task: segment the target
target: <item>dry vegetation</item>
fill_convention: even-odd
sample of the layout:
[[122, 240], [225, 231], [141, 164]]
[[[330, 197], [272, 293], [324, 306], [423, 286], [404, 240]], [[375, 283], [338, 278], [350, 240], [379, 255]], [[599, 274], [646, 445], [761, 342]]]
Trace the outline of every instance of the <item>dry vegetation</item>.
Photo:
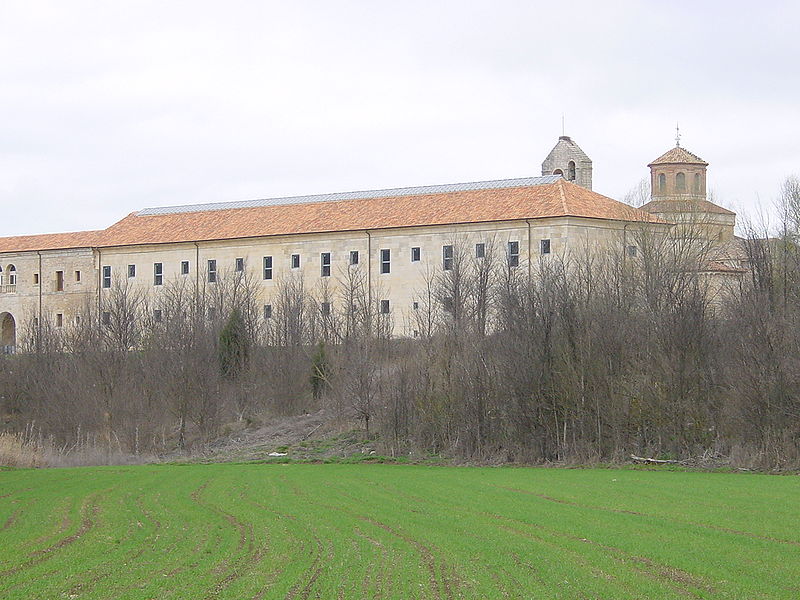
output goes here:
[[342, 271], [336, 288], [304, 289], [299, 281], [287, 280], [280, 288], [269, 320], [255, 302], [256, 280], [233, 272], [200, 289], [178, 285], [166, 286], [156, 315], [147, 298], [126, 287], [114, 288], [100, 307], [87, 307], [88, 318], [72, 328], [32, 330], [27, 351], [0, 359], [3, 421], [9, 434], [3, 437], [5, 464], [41, 464], [45, 448], [58, 455], [91, 450], [89, 463], [137, 460], [203, 446], [218, 438], [225, 424], [325, 410], [331, 415], [354, 415], [387, 454], [441, 453], [467, 460], [531, 462], [625, 460], [630, 454], [677, 459], [704, 457], [748, 468], [787, 468], [800, 466], [800, 255], [797, 245], [798, 207], [786, 201], [785, 226], [777, 239], [753, 234], [746, 242], [751, 271], [733, 285], [712, 294], [703, 268], [708, 248], [688, 231], [679, 241], [638, 234], [636, 258], [623, 253], [573, 252], [568, 261], [553, 258], [511, 269], [497, 244], [478, 260], [471, 249], [454, 241], [452, 268], [431, 274], [419, 296], [414, 339], [390, 338], [391, 316], [380, 314], [360, 268]]

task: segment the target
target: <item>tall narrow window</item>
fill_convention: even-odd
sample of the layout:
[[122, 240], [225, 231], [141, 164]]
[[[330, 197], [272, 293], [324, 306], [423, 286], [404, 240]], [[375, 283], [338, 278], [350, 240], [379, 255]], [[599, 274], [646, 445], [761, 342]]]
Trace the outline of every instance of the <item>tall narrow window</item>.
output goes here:
[[381, 261], [380, 272], [382, 274], [386, 274], [390, 273], [390, 258], [391, 254], [390, 249], [381, 249], [380, 252]]
[[136, 274], [136, 266], [135, 264], [131, 264], [129, 265], [128, 266], [128, 278], [135, 278]]
[[696, 173], [694, 177], [695, 184], [694, 182], [695, 193], [698, 194], [698, 195], [702, 193], [702, 178], [700, 174]]
[[353, 251], [350, 251], [350, 265], [358, 265], [359, 263], [359, 251], [355, 250], [351, 250]]
[[181, 264], [181, 274], [184, 275], [188, 275], [189, 273], [189, 261], [182, 261]]
[[17, 276], [16, 271], [16, 267], [13, 265], [9, 265], [8, 269], [8, 274], [9, 284], [12, 285], [16, 285], [16, 280]]
[[81, 280], [81, 271], [77, 270], [74, 272], [75, 278], [75, 282], [78, 282], [78, 284]]
[[485, 256], [485, 243], [477, 243], [475, 247], [475, 254], [476, 258], [484, 258]]
[[412, 247], [411, 250], [411, 262], [419, 262], [421, 259], [421, 248], [419, 247]]
[[321, 277], [329, 277], [331, 274], [331, 255], [328, 251], [320, 254], [321, 266]]
[[215, 283], [217, 280], [217, 267], [216, 260], [212, 259], [207, 261], [208, 269], [207, 274], [209, 283]]
[[111, 288], [111, 283], [112, 271], [111, 266], [105, 265], [102, 269], [102, 288]]
[[111, 316], [110, 312], [106, 311], [105, 311], [103, 312], [102, 313], [102, 324], [108, 327], [111, 323]]
[[[39, 273], [34, 273], [33, 276], [33, 281], [34, 285], [39, 285]], [[2, 277], [0, 274], [0, 286], [2, 283]], [[0, 268], [0, 273], [2, 273], [2, 271]]]
[[272, 256], [264, 256], [263, 259], [263, 280], [271, 280], [273, 277], [273, 260]]
[[540, 253], [544, 255], [546, 254], [550, 254], [551, 250], [551, 243], [550, 239], [542, 239], [544, 240], [540, 240]]
[[686, 177], [684, 173], [680, 172], [676, 174], [676, 192], [686, 192]]
[[508, 256], [508, 263], [510, 267], [517, 267], [519, 264], [519, 241], [510, 241], [507, 246]]
[[292, 254], [291, 257], [291, 268], [294, 269], [300, 268], [300, 254]]
[[160, 309], [154, 309], [153, 314], [153, 316], [154, 322], [158, 323], [162, 322], [162, 310]]
[[272, 305], [270, 304], [265, 304], [263, 307], [263, 316], [265, 320], [267, 319], [271, 319], [273, 314]]
[[453, 266], [453, 262], [454, 250], [452, 245], [446, 245], [442, 247], [443, 265], [443, 270], [452, 270]]
[[60, 292], [65, 290], [64, 289], [64, 272], [62, 271], [56, 271], [56, 291]]
[[161, 286], [163, 283], [163, 263], [159, 262], [154, 263], [154, 286]]
[[57, 313], [56, 316], [56, 327], [60, 328], [63, 327], [63, 314], [61, 313]]
[[321, 305], [321, 312], [322, 316], [329, 316], [331, 313], [331, 303], [329, 302], [322, 302]]
[[568, 166], [568, 174], [567, 179], [570, 181], [575, 181], [576, 179], [576, 166], [574, 161], [569, 161]]
[[235, 261], [235, 271], [238, 272], [243, 272], [244, 270], [244, 258], [236, 258]]
[[660, 173], [658, 179], [658, 187], [660, 192], [665, 193], [666, 191], [666, 175], [662, 173]]
[[383, 314], [389, 314], [390, 310], [390, 301], [388, 300], [381, 300], [380, 303], [380, 313]]

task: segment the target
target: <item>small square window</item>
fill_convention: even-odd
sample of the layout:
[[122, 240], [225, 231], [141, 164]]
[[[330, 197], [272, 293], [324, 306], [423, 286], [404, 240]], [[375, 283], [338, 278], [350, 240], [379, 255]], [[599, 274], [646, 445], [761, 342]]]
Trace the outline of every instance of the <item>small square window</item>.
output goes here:
[[546, 254], [550, 254], [551, 252], [551, 240], [549, 239], [544, 239], [540, 241], [540, 253], [544, 255]]
[[328, 251], [324, 253], [321, 253], [321, 277], [329, 277], [331, 273], [331, 255]]
[[273, 277], [273, 260], [272, 256], [264, 256], [263, 259], [263, 280], [271, 280]]
[[162, 322], [162, 310], [160, 309], [155, 309], [153, 312], [153, 317], [155, 322], [158, 323]]
[[235, 261], [235, 271], [238, 272], [243, 272], [244, 270], [244, 258], [236, 258]]
[[359, 263], [359, 251], [355, 250], [351, 250], [353, 251], [350, 251], [350, 265], [358, 265]]
[[390, 301], [388, 300], [381, 300], [380, 303], [380, 313], [383, 314], [389, 314], [390, 310]]
[[329, 316], [331, 313], [331, 303], [329, 302], [322, 302], [321, 305], [321, 314], [324, 316]]
[[419, 262], [421, 259], [421, 248], [419, 247], [412, 247], [411, 250], [411, 262]]
[[415, 300], [412, 304], [412, 309], [414, 310], [418, 310], [419, 308], [419, 303], [416, 301]]
[[181, 264], [181, 274], [184, 275], [188, 275], [189, 273], [189, 261], [182, 261]]
[[381, 259], [380, 272], [382, 274], [386, 274], [390, 273], [391, 267], [391, 263], [390, 259], [391, 253], [390, 249], [380, 249], [380, 255]]
[[273, 314], [272, 310], [272, 305], [270, 304], [265, 304], [263, 308], [263, 315], [265, 320], [267, 319], [271, 319]]
[[294, 269], [300, 268], [300, 254], [292, 254], [291, 257], [291, 268]]
[[135, 264], [131, 264], [129, 265], [128, 266], [128, 278], [135, 278], [136, 274], [136, 266]]
[[636, 257], [638, 252], [638, 250], [637, 246], [632, 245], [628, 245], [630, 246], [627, 246], [627, 252], [628, 256], [632, 257]]
[[453, 266], [453, 261], [454, 251], [452, 245], [446, 245], [442, 247], [443, 265], [443, 270], [452, 270]]
[[485, 243], [477, 243], [475, 247], [475, 254], [476, 258], [485, 258]]

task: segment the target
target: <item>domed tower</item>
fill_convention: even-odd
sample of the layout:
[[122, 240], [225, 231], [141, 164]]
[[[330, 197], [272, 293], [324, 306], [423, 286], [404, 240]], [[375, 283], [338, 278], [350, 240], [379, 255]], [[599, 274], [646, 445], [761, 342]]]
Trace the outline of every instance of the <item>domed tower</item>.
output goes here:
[[558, 142], [549, 154], [542, 164], [542, 175], [561, 175], [566, 179], [590, 190], [592, 189], [592, 161], [585, 153], [569, 136], [564, 135], [559, 137]]
[[680, 223], [685, 226], [674, 230], [676, 235], [684, 235], [688, 234], [718, 241], [725, 241], [734, 238], [735, 213], [707, 200], [706, 186], [707, 162], [681, 146], [677, 140], [675, 147], [667, 151], [648, 165], [651, 171], [651, 201], [640, 208], [671, 223]]

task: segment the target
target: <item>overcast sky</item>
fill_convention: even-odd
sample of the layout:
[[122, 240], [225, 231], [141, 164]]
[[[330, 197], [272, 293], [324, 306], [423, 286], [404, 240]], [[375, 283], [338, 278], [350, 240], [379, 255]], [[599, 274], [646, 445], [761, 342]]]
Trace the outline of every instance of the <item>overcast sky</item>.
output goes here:
[[558, 139], [564, 113], [567, 132], [594, 161], [594, 190], [620, 200], [648, 172], [646, 164], [674, 145], [676, 121], [680, 123], [683, 146], [710, 162], [709, 184], [721, 204], [753, 216], [776, 197], [782, 179], [800, 171], [800, 2], [612, 2], [412, 1], [154, 1], [0, 0], [0, 195], [3, 205], [1, 235], [104, 228], [132, 211], [147, 207], [541, 175], [541, 162]]

